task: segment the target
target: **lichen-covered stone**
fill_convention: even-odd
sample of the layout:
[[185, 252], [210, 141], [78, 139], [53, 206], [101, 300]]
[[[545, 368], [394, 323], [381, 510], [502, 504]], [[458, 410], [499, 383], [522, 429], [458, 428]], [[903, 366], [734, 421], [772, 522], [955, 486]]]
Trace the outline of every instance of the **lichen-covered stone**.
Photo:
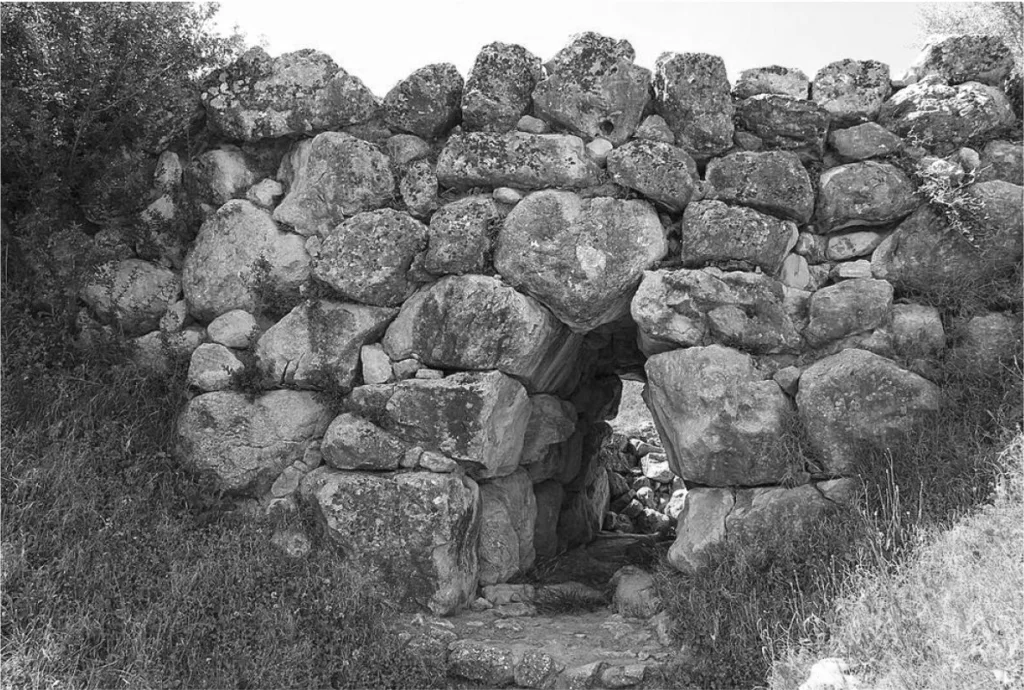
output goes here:
[[833, 124], [839, 128], [875, 120], [883, 103], [889, 96], [892, 90], [888, 65], [872, 60], [858, 60], [844, 59], [825, 66], [817, 73], [811, 86], [811, 98], [830, 113]]
[[831, 168], [821, 175], [816, 213], [816, 228], [819, 233], [829, 233], [856, 226], [871, 226], [886, 225], [909, 215], [920, 203], [915, 194], [916, 188], [907, 175], [891, 164], [872, 161], [865, 161]]
[[642, 272], [664, 256], [666, 247], [662, 225], [650, 204], [642, 201], [625, 201], [604, 197], [582, 199], [571, 191], [552, 191], [534, 192], [517, 205], [505, 220], [496, 245], [495, 266], [507, 282], [531, 295], [549, 307], [559, 319], [573, 330], [583, 332], [613, 321], [627, 312], [632, 291], [642, 278]]
[[328, 466], [342, 470], [363, 470], [384, 471], [397, 469], [404, 456], [411, 446], [371, 422], [354, 415], [346, 413], [335, 418], [325, 431], [321, 446], [323, 460]]
[[828, 139], [830, 145], [840, 159], [849, 162], [854, 162], [876, 157], [884, 156], [894, 153], [902, 148], [903, 144], [902, 140], [874, 121], [843, 129], [835, 129], [830, 132]]
[[783, 151], [770, 151], [761, 153], [741, 152], [714, 159], [708, 163], [705, 176], [708, 187], [703, 198], [747, 206], [803, 224], [810, 220], [814, 209], [814, 193], [809, 176], [795, 153]]
[[466, 82], [461, 104], [463, 127], [466, 131], [484, 131], [502, 133], [514, 130], [520, 117], [528, 112], [531, 104], [531, 94], [536, 84], [543, 76], [540, 59], [520, 45], [494, 42], [483, 47], [477, 56]]
[[485, 585], [507, 581], [517, 574], [524, 573], [533, 565], [536, 555], [533, 542], [537, 509], [531, 480], [525, 469], [518, 469], [513, 474], [480, 483], [481, 503], [481, 537], [478, 551], [480, 562], [480, 584]]
[[326, 132], [315, 137], [304, 160], [300, 154], [297, 162], [302, 166], [296, 170], [287, 195], [274, 211], [274, 219], [291, 226], [302, 235], [325, 233], [339, 224], [345, 217], [382, 206], [394, 196], [395, 186], [388, 158], [375, 146], [342, 132]]
[[189, 385], [205, 392], [227, 389], [231, 387], [233, 377], [245, 369], [244, 365], [232, 351], [223, 345], [212, 343], [206, 343], [200, 345], [193, 351], [187, 375]]
[[789, 68], [776, 65], [766, 67], [747, 69], [742, 71], [732, 91], [733, 96], [739, 99], [744, 99], [761, 94], [777, 94], [784, 95], [799, 99], [808, 99], [810, 83], [808, 77], [799, 69]]
[[1002, 140], [995, 140], [987, 143], [981, 153], [980, 167], [976, 177], [977, 182], [1001, 180], [1017, 185], [1024, 185], [1024, 146]]
[[524, 382], [531, 390], [546, 390], [558, 385], [570, 363], [567, 358], [575, 355], [578, 349], [566, 346], [572, 335], [541, 303], [492, 278], [478, 275], [446, 277], [420, 291], [404, 303], [398, 316], [388, 329], [383, 341], [386, 352], [395, 361], [413, 357], [428, 365], [445, 369], [480, 370], [497, 369]]
[[338, 471], [325, 466], [308, 473], [299, 490], [314, 507], [327, 538], [341, 549], [350, 565], [397, 590], [403, 602], [425, 606], [438, 615], [449, 615], [468, 605], [475, 597], [478, 568], [477, 546], [480, 532], [480, 508], [479, 489], [474, 481], [460, 474], [424, 472], [381, 473]]
[[892, 316], [890, 328], [893, 336], [893, 344], [896, 351], [907, 358], [935, 356], [945, 350], [946, 340], [939, 310], [935, 307], [917, 304], [895, 304], [892, 309]]
[[460, 275], [470, 273], [487, 274], [491, 259], [492, 242], [502, 215], [492, 197], [487, 195], [477, 195], [457, 200], [441, 207], [430, 218], [428, 237], [428, 247], [423, 260], [423, 269], [435, 275]]
[[928, 42], [918, 57], [907, 70], [908, 79], [916, 81], [930, 75], [937, 75], [951, 85], [956, 85], [971, 81], [978, 82], [992, 86], [1000, 87], [1015, 65], [1013, 54], [1000, 37], [993, 35], [952, 35], [939, 38]]
[[428, 161], [420, 160], [410, 164], [401, 177], [399, 188], [402, 198], [410, 214], [420, 219], [428, 219], [439, 204], [437, 195], [438, 191], [438, 183], [434, 168]]
[[527, 190], [555, 187], [579, 188], [597, 184], [601, 170], [587, 155], [582, 139], [572, 135], [551, 134], [535, 135], [518, 132], [495, 134], [482, 131], [450, 136], [438, 159], [436, 173], [441, 185], [462, 189], [481, 186], [490, 187], [510, 187]]
[[231, 65], [218, 73], [203, 94], [203, 100], [212, 127], [229, 138], [253, 141], [295, 134], [308, 134], [337, 129], [370, 119], [379, 108], [377, 100], [363, 83], [340, 68], [326, 54], [312, 50], [302, 50], [272, 58], [260, 48], [252, 48]]
[[676, 145], [681, 147], [697, 160], [704, 160], [728, 150], [732, 145], [734, 127], [732, 119], [734, 112], [725, 65], [720, 57], [699, 53], [663, 53], [656, 62], [653, 84], [655, 95], [655, 109], [666, 121], [676, 136]]
[[894, 362], [864, 350], [848, 349], [814, 363], [803, 372], [796, 400], [801, 422], [826, 472], [835, 475], [851, 474], [858, 471], [858, 460], [863, 461], [865, 451], [885, 449], [905, 440], [923, 417], [939, 409], [940, 395], [938, 387], [919, 376], [901, 368]]
[[235, 309], [252, 312], [258, 308], [261, 288], [270, 288], [279, 293], [296, 293], [299, 287], [308, 280], [310, 273], [310, 259], [301, 236], [281, 231], [269, 214], [245, 200], [232, 200], [223, 206], [202, 225], [195, 242], [183, 265], [182, 288], [191, 314], [203, 322]]
[[887, 237], [888, 233], [883, 231], [875, 231], [865, 230], [837, 234], [827, 237], [826, 257], [832, 261], [845, 261], [863, 256], [870, 255], [877, 246]]
[[218, 208], [229, 200], [242, 197], [245, 193], [259, 178], [259, 174], [251, 160], [239, 149], [233, 146], [223, 146], [200, 154], [190, 163], [186, 171], [190, 185], [190, 191], [197, 200], [210, 205], [214, 209]]
[[312, 275], [347, 298], [363, 303], [378, 306], [397, 306], [413, 293], [419, 285], [415, 275], [410, 273], [413, 262], [426, 248], [428, 232], [425, 225], [405, 213], [390, 208], [356, 214], [319, 238], [313, 238], [306, 244], [312, 259]]
[[883, 105], [877, 122], [903, 138], [912, 138], [941, 155], [955, 151], [972, 139], [985, 137], [993, 137], [1012, 126], [1015, 116], [1009, 100], [999, 89], [976, 82], [969, 82], [956, 86], [949, 86], [935, 76], [930, 76], [897, 92]]
[[402, 167], [406, 166], [414, 161], [426, 158], [430, 153], [431, 149], [430, 144], [420, 137], [410, 134], [397, 134], [388, 138], [384, 148], [392, 164]]
[[803, 333], [809, 344], [816, 347], [831, 341], [876, 328], [883, 324], [890, 315], [893, 297], [893, 286], [886, 281], [867, 278], [847, 280], [818, 290], [810, 297], [809, 308], [810, 320]]
[[440, 137], [460, 121], [464, 81], [453, 64], [439, 63], [422, 67], [400, 82], [387, 93], [383, 103], [385, 120], [391, 128], [414, 134], [428, 140]]
[[795, 244], [799, 230], [794, 222], [773, 217], [750, 208], [730, 206], [716, 199], [691, 203], [684, 211], [682, 229], [682, 264], [687, 267], [697, 268], [711, 264], [757, 266], [772, 276], [778, 271], [785, 257]]
[[468, 679], [482, 684], [486, 687], [498, 688], [512, 684], [515, 680], [516, 660], [512, 652], [506, 649], [473, 640], [464, 639], [454, 642], [450, 647], [447, 662], [447, 673], [452, 676]]
[[830, 119], [829, 113], [815, 102], [776, 94], [761, 94], [743, 100], [736, 106], [737, 124], [760, 139], [765, 149], [776, 149], [795, 152], [803, 162], [818, 161], [822, 156]]
[[233, 310], [215, 318], [207, 327], [207, 332], [210, 340], [230, 348], [244, 349], [254, 342], [259, 330], [257, 323], [252, 314], [243, 310]]
[[169, 306], [177, 301], [182, 289], [180, 277], [170, 269], [137, 259], [125, 259], [120, 261], [103, 264], [95, 271], [80, 292], [81, 299], [90, 306], [100, 320], [118, 327], [128, 336], [140, 335], [156, 329]]
[[333, 417], [327, 408], [310, 392], [283, 390], [268, 392], [252, 401], [245, 393], [226, 391], [210, 392], [190, 399], [177, 421], [175, 453], [187, 468], [212, 475], [218, 490], [259, 496], [266, 491], [282, 470], [303, 457], [305, 451], [312, 440], [321, 436]]
[[631, 46], [627, 51], [622, 47], [623, 41], [618, 42], [591, 32], [578, 35], [551, 63], [548, 77], [538, 83], [532, 95], [534, 111], [536, 115], [580, 136], [588, 138], [603, 137], [616, 146], [626, 142], [638, 126], [649, 97], [651, 75], [648, 70], [633, 64]]
[[754, 485], [782, 482], [791, 470], [785, 454], [765, 452], [781, 433], [792, 412], [792, 404], [774, 381], [766, 380], [756, 368], [750, 356], [730, 348], [713, 345], [671, 351], [649, 358], [645, 367], [648, 380], [646, 396], [673, 472], [688, 481], [711, 486]]
[[344, 390], [350, 389], [358, 372], [360, 347], [381, 337], [398, 310], [322, 300], [302, 303], [260, 336], [255, 351], [257, 365], [262, 373], [265, 385], [305, 388], [320, 388], [336, 386]]
[[683, 210], [695, 193], [699, 179], [695, 161], [682, 149], [666, 143], [648, 140], [633, 140], [611, 152], [608, 156], [606, 165], [611, 178], [615, 183], [634, 190], [676, 212]]

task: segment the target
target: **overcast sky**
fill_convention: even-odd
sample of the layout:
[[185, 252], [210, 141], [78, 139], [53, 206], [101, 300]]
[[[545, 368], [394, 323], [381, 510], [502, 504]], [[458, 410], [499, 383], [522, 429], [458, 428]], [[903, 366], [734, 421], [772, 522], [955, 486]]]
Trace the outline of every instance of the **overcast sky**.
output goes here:
[[872, 3], [681, 2], [677, 0], [514, 0], [506, 3], [481, 0], [345, 0], [332, 4], [305, 1], [221, 0], [220, 25], [228, 28], [237, 24], [250, 43], [263, 42], [271, 56], [308, 47], [322, 50], [381, 97], [414, 69], [435, 62], [451, 62], [466, 77], [480, 48], [493, 41], [520, 44], [546, 61], [565, 45], [572, 34], [587, 30], [630, 41], [637, 53], [636, 62], [651, 69], [661, 52], [707, 52], [723, 57], [732, 82], [742, 69], [775, 64], [802, 69], [810, 78], [824, 65], [843, 58], [876, 59], [889, 64], [893, 78], [899, 77], [917, 54], [919, 3], [876, 2]]

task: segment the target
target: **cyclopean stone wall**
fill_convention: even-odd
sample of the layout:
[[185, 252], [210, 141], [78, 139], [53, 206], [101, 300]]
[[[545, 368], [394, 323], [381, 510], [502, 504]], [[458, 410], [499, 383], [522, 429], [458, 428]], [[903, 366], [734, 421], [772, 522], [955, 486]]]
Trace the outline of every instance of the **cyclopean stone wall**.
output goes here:
[[[83, 335], [99, 320], [135, 339], [140, 361], [158, 368], [172, 354], [188, 356], [191, 398], [178, 420], [176, 453], [183, 464], [212, 476], [216, 489], [285, 512], [306, 501], [346, 557], [402, 584], [409, 600], [446, 615], [472, 602], [478, 586], [507, 581], [542, 558], [591, 540], [609, 520], [609, 470], [602, 447], [617, 406], [621, 375], [646, 380], [646, 395], [671, 471], [686, 489], [669, 558], [679, 569], [699, 568], [702, 548], [750, 528], [792, 528], [857, 495], [860, 450], [892, 444], [940, 406], [933, 361], [957, 353], [978, 366], [993, 366], [1019, 337], [1019, 305], [956, 319], [927, 304], [945, 287], [1013, 276], [1022, 257], [1020, 118], [1002, 89], [1013, 62], [1007, 48], [993, 38], [957, 38], [931, 46], [901, 81], [879, 62], [846, 60], [827, 65], [810, 81], [801, 71], [775, 66], [747, 70], [731, 85], [720, 57], [666, 52], [651, 70], [636, 64], [630, 43], [590, 33], [577, 36], [546, 64], [521, 46], [494, 43], [483, 48], [466, 81], [451, 64], [430, 65], [411, 74], [380, 100], [321, 52], [301, 51], [272, 59], [257, 48], [210, 78], [202, 97], [212, 147], [189, 161], [167, 152], [160, 158], [151, 205], [140, 220], [147, 248], [121, 246], [101, 277], [84, 291]], [[814, 460], [797, 467], [781, 445], [793, 432], [807, 436]], [[187, 209], [198, 209], [204, 219], [196, 234], [166, 231]]]

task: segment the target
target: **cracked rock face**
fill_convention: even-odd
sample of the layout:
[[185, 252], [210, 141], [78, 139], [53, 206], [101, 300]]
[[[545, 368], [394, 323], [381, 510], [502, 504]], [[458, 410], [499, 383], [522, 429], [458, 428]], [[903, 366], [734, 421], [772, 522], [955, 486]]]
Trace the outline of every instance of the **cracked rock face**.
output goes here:
[[731, 206], [715, 199], [691, 203], [684, 211], [682, 231], [682, 262], [685, 267], [697, 268], [711, 264], [729, 267], [760, 268], [770, 275], [778, 273], [786, 256], [796, 243], [799, 233], [794, 222], [773, 217], [750, 208]]
[[310, 392], [282, 390], [266, 392], [252, 402], [243, 392], [219, 391], [197, 396], [188, 402], [177, 421], [175, 453], [185, 466], [212, 476], [219, 490], [235, 493], [258, 496], [265, 492], [284, 469], [301, 458], [310, 442], [323, 434], [331, 420], [331, 412]]
[[814, 193], [810, 178], [797, 155], [791, 152], [771, 151], [762, 153], [748, 152], [735, 153], [709, 161], [706, 172], [706, 178], [709, 189], [705, 195], [705, 199], [715, 199], [752, 208], [803, 224], [809, 222], [814, 209]]
[[741, 128], [757, 136], [766, 149], [776, 149], [795, 152], [804, 163], [821, 159], [829, 126], [830, 114], [815, 102], [777, 94], [760, 94], [741, 101], [737, 107], [737, 122]]

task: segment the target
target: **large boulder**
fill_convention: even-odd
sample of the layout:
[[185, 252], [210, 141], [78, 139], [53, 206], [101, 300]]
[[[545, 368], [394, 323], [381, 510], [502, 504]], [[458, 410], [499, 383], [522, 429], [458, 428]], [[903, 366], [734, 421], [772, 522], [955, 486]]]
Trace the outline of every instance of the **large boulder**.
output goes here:
[[590, 139], [601, 136], [616, 145], [624, 144], [637, 128], [648, 100], [651, 76], [648, 70], [634, 64], [632, 47], [625, 41], [616, 41], [589, 31], [576, 36], [549, 64], [549, 76], [538, 83], [532, 95], [534, 114], [574, 134]]
[[398, 306], [415, 291], [419, 283], [410, 272], [413, 261], [426, 250], [428, 233], [426, 225], [405, 213], [390, 208], [356, 214], [320, 237], [310, 239], [306, 246], [311, 256], [313, 277], [326, 284], [348, 299], [377, 306]]
[[308, 134], [337, 129], [370, 119], [378, 109], [377, 100], [363, 83], [340, 68], [326, 54], [312, 50], [301, 50], [272, 59], [260, 48], [252, 48], [231, 65], [215, 74], [215, 83], [211, 82], [202, 97], [212, 127], [228, 138], [251, 141], [297, 134]]
[[615, 320], [628, 311], [630, 298], [644, 271], [665, 255], [666, 247], [663, 228], [651, 205], [642, 201], [625, 201], [604, 197], [582, 199], [572, 192], [551, 190], [533, 193], [520, 202], [506, 218], [497, 240], [495, 267], [507, 282], [531, 295], [549, 307], [559, 319], [575, 331], [584, 332]]
[[878, 121], [889, 130], [904, 138], [912, 138], [941, 155], [953, 152], [971, 140], [984, 137], [990, 138], [1014, 125], [1015, 117], [1010, 101], [999, 89], [977, 82], [968, 82], [955, 86], [949, 86], [938, 77], [930, 76], [897, 92], [882, 106]]
[[903, 143], [901, 139], [874, 121], [843, 129], [834, 129], [829, 133], [828, 142], [839, 158], [844, 161], [854, 162], [895, 153], [902, 148]]
[[191, 315], [202, 321], [209, 321], [222, 314], [237, 309], [252, 311], [262, 307], [259, 294], [268, 289], [278, 293], [296, 293], [299, 287], [308, 280], [310, 273], [310, 259], [301, 236], [281, 231], [269, 214], [245, 200], [232, 200], [224, 205], [202, 225], [195, 242], [183, 265], [182, 287]]
[[388, 329], [383, 341], [385, 350], [394, 362], [413, 357], [428, 365], [444, 369], [482, 370], [497, 369], [520, 380], [531, 390], [549, 390], [557, 386], [566, 370], [570, 369], [579, 348], [567, 347], [567, 340], [575, 337], [540, 303], [493, 278], [475, 275], [445, 277], [420, 291], [403, 304], [399, 315]]
[[720, 345], [670, 351], [649, 358], [645, 367], [648, 380], [646, 396], [673, 472], [687, 481], [716, 486], [769, 484], [783, 481], [793, 471], [785, 454], [768, 452], [777, 440], [793, 412], [792, 404], [775, 382], [764, 378], [749, 355]]
[[192, 398], [181, 412], [176, 425], [175, 453], [184, 466], [212, 477], [217, 490], [258, 496], [265, 492], [284, 469], [301, 458], [310, 442], [322, 436], [332, 418], [330, 411], [313, 393], [289, 390], [267, 392], [254, 400], [239, 392], [223, 391], [211, 392]]
[[649, 140], [634, 140], [615, 149], [607, 157], [607, 167], [611, 178], [615, 183], [634, 190], [676, 212], [683, 210], [697, 189], [699, 181], [696, 163], [683, 149], [661, 142]]
[[492, 250], [492, 240], [502, 216], [496, 203], [490, 195], [474, 195], [444, 205], [431, 216], [429, 226], [428, 248], [423, 260], [423, 268], [428, 272], [435, 275], [475, 273], [479, 274], [488, 273]]
[[301, 150], [296, 153], [296, 165], [288, 193], [274, 211], [274, 219], [291, 226], [302, 235], [322, 234], [334, 228], [346, 217], [382, 206], [394, 196], [395, 182], [387, 156], [374, 145], [341, 132], [326, 132], [314, 138], [307, 152]]
[[457, 124], [461, 117], [461, 107], [464, 83], [455, 66], [449, 63], [425, 65], [394, 86], [383, 99], [384, 119], [391, 128], [411, 133], [426, 139], [434, 139], [440, 137]]
[[747, 206], [803, 224], [810, 220], [814, 209], [814, 193], [809, 175], [796, 154], [786, 151], [739, 152], [709, 161], [706, 171], [706, 181], [709, 188], [705, 193], [704, 199], [717, 199], [725, 202]]
[[774, 65], [766, 67], [747, 69], [742, 71], [732, 91], [733, 96], [738, 99], [744, 99], [761, 94], [778, 94], [800, 99], [808, 99], [810, 83], [806, 75], [798, 69]]
[[450, 136], [438, 159], [436, 171], [439, 182], [445, 186], [463, 189], [474, 187], [512, 187], [518, 189], [539, 189], [547, 187], [587, 187], [597, 183], [600, 170], [587, 154], [582, 139], [572, 135], [550, 134], [539, 135], [516, 132], [497, 134], [481, 132]]
[[300, 487], [301, 493], [313, 507], [327, 537], [342, 550], [349, 564], [398, 592], [403, 604], [424, 606], [437, 615], [449, 615], [468, 605], [475, 597], [478, 572], [477, 546], [480, 533], [480, 493], [475, 481], [460, 474], [440, 474], [428, 472], [380, 473], [338, 471], [322, 466], [306, 475]]
[[858, 466], [867, 452], [883, 450], [905, 440], [926, 415], [939, 410], [940, 392], [936, 385], [884, 358], [864, 350], [846, 349], [839, 353], [818, 361], [803, 371], [796, 400], [801, 422], [825, 472], [832, 475], [852, 475], [863, 469]]
[[666, 121], [676, 136], [675, 143], [698, 160], [704, 160], [722, 153], [732, 146], [734, 129], [732, 120], [734, 112], [726, 68], [721, 57], [700, 53], [664, 53], [657, 59], [654, 76], [655, 109]]
[[884, 280], [868, 279], [851, 279], [818, 290], [811, 295], [809, 303], [809, 322], [803, 333], [809, 344], [816, 347], [841, 338], [870, 330], [883, 325], [891, 315], [893, 296], [893, 286]]
[[267, 386], [290, 386], [302, 388], [324, 388], [337, 387], [345, 391], [352, 387], [358, 370], [361, 346], [379, 339], [398, 311], [393, 309], [320, 300], [303, 302], [264, 333], [258, 340], [255, 351], [257, 365]]
[[907, 81], [916, 81], [930, 75], [937, 75], [952, 86], [971, 81], [999, 87], [1014, 68], [1013, 52], [1007, 47], [1002, 38], [994, 35], [955, 35], [945, 36], [929, 41], [907, 71]]
[[[1001, 181], [974, 184], [967, 189], [968, 203], [977, 207], [968, 217], [966, 228], [952, 228], [946, 219], [929, 206], [921, 206], [875, 249], [871, 259], [872, 275], [900, 286], [930, 292], [947, 290], [954, 285], [978, 285], [994, 277], [1001, 277], [1012, 273], [1024, 250], [1020, 229], [1022, 222], [1021, 187]], [[969, 240], [962, 231], [970, 232]]]
[[413, 379], [398, 383], [385, 406], [382, 424], [395, 435], [428, 449], [438, 451], [462, 464], [473, 478], [484, 479], [512, 474], [517, 468], [522, 450], [526, 425], [531, 414], [528, 396], [522, 385], [500, 372], [493, 371], [484, 373], [459, 373], [439, 379]]
[[101, 320], [119, 327], [126, 336], [136, 336], [155, 330], [170, 305], [177, 301], [181, 290], [181, 282], [177, 274], [169, 269], [138, 259], [126, 259], [101, 265], [80, 292], [81, 298]]
[[825, 66], [817, 73], [811, 86], [811, 98], [830, 113], [833, 124], [838, 127], [846, 127], [874, 120], [877, 116], [882, 105], [892, 92], [888, 65], [872, 60], [861, 60], [844, 59]]
[[528, 465], [544, 458], [549, 447], [563, 442], [569, 439], [575, 431], [578, 416], [574, 406], [569, 402], [551, 395], [539, 394], [530, 397], [531, 411], [524, 442], [521, 464]]
[[536, 555], [533, 543], [537, 513], [537, 506], [532, 484], [526, 470], [520, 469], [510, 475], [480, 483], [481, 509], [481, 528], [479, 553], [480, 567], [479, 578], [481, 585], [486, 585], [505, 582], [515, 575], [526, 572], [533, 565]]
[[695, 268], [711, 264], [720, 264], [728, 266], [759, 267], [771, 276], [777, 273], [786, 257], [795, 244], [799, 233], [796, 223], [770, 216], [750, 208], [731, 206], [715, 199], [691, 203], [684, 212], [682, 227], [682, 262], [684, 266]]
[[371, 422], [353, 414], [346, 413], [340, 415], [333, 420], [326, 430], [321, 445], [322, 458], [328, 466], [342, 470], [361, 470], [384, 471], [397, 469], [412, 445], [398, 438]]
[[678, 269], [646, 272], [631, 304], [631, 314], [638, 327], [640, 348], [648, 356], [680, 347], [707, 345], [715, 342], [756, 354], [798, 353], [802, 344], [798, 328], [785, 307], [785, 288], [781, 283], [764, 275], [742, 271], [724, 272], [713, 267], [699, 270]]
[[828, 111], [812, 101], [803, 100], [780, 94], [760, 94], [743, 100], [736, 107], [737, 123], [742, 129], [755, 135], [761, 140], [765, 149], [777, 149], [796, 153], [803, 162], [817, 161], [822, 157], [830, 119]]
[[865, 161], [831, 168], [821, 175], [816, 213], [816, 228], [819, 233], [828, 233], [852, 227], [885, 225], [901, 219], [910, 214], [920, 203], [915, 194], [915, 186], [905, 174], [893, 165], [874, 161]]
[[531, 95], [536, 84], [543, 76], [540, 59], [520, 45], [495, 42], [483, 47], [477, 56], [466, 82], [461, 103], [463, 127], [466, 131], [483, 131], [503, 133], [514, 129], [520, 117], [530, 111]]

